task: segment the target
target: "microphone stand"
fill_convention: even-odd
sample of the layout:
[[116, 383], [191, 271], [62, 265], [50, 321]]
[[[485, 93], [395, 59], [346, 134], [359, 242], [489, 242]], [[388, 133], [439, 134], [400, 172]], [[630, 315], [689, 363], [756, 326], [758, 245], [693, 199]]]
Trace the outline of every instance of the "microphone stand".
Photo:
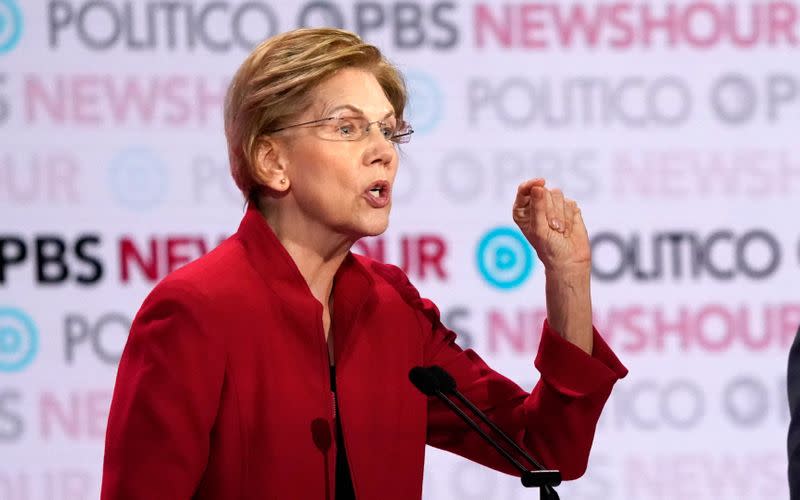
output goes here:
[[[412, 382], [423, 394], [436, 396], [471, 428], [475, 431], [516, 469], [520, 473], [522, 486], [527, 487], [538, 487], [540, 491], [540, 500], [560, 500], [559, 496], [553, 487], [561, 483], [561, 473], [556, 470], [547, 470], [529, 455], [501, 430], [482, 412], [458, 392], [457, 397], [474, 413], [508, 443], [509, 443], [534, 466], [536, 470], [529, 470], [504, 449], [490, 436], [468, 415], [451, 400], [442, 390], [442, 385], [449, 386], [447, 379], [443, 382], [441, 373], [433, 371], [434, 367], [424, 368], [413, 368], [409, 375]], [[435, 367], [442, 372], [452, 380], [451, 376], [445, 371], [439, 367]], [[454, 388], [446, 387], [446, 389], [455, 390]]]
[[[540, 463], [532, 457], [501, 429], [483, 412], [461, 393], [457, 388], [455, 380], [448, 372], [441, 367], [433, 364], [426, 369], [438, 380], [438, 387], [441, 392], [453, 395], [465, 406], [484, 423], [488, 426], [519, 454], [526, 459], [529, 464], [534, 467], [535, 471], [529, 471], [529, 473], [538, 475], [542, 479], [527, 478], [523, 476], [522, 480], [524, 485], [526, 481], [533, 483], [532, 486], [556, 486], [561, 483], [560, 473], [557, 471], [549, 471]], [[557, 476], [548, 477], [542, 472], [555, 472]]]

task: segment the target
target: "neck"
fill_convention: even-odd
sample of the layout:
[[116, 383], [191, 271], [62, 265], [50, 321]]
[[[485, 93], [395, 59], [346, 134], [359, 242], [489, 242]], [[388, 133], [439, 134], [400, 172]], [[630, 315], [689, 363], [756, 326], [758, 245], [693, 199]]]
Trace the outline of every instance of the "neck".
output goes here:
[[261, 213], [297, 266], [315, 298], [326, 308], [329, 306], [335, 275], [349, 251], [354, 241], [340, 234], [334, 233], [328, 228], [310, 221], [306, 218], [283, 210], [262, 210]]

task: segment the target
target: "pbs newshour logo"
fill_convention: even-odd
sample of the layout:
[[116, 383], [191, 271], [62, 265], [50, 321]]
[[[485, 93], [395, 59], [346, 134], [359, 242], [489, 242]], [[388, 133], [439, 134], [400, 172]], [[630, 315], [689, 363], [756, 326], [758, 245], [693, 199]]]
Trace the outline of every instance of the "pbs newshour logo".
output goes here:
[[21, 11], [14, 0], [0, 0], [0, 55], [10, 51], [16, 46], [20, 39], [23, 27], [23, 20]]

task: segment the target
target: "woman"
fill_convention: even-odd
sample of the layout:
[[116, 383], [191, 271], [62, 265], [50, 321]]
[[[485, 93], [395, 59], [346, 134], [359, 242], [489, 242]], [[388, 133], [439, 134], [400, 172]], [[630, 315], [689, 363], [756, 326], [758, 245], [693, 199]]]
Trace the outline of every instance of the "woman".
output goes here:
[[583, 474], [597, 419], [615, 381], [627, 372], [592, 327], [589, 289], [590, 257], [588, 237], [577, 205], [536, 178], [520, 184], [512, 215], [545, 266], [548, 316], [536, 362], [542, 379], [530, 395], [488, 367], [473, 351], [460, 349], [431, 302], [421, 298], [400, 269], [349, 253], [353, 243], [363, 237], [381, 234], [387, 227], [398, 157], [396, 143], [407, 141], [413, 131], [403, 120], [406, 92], [399, 74], [376, 49], [349, 32], [329, 29], [301, 29], [269, 39], [254, 50], [235, 75], [227, 96], [225, 120], [233, 178], [250, 203], [237, 233], [204, 257], [170, 275], [153, 290], [136, 316], [120, 365], [108, 424], [102, 495], [104, 499], [134, 498], [317, 499], [325, 498], [400, 499], [420, 498], [426, 442], [505, 472], [515, 472], [437, 401], [425, 399], [407, 380], [410, 367], [439, 364], [453, 375], [462, 391], [548, 467], [560, 469], [567, 480]]

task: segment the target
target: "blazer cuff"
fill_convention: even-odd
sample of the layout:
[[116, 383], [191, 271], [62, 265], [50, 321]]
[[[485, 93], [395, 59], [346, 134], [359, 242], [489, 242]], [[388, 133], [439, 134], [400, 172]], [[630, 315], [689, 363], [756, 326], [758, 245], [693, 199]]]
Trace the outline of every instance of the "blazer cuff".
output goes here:
[[538, 352], [534, 363], [544, 381], [558, 392], [571, 397], [582, 397], [601, 390], [610, 388], [617, 380], [626, 376], [628, 371], [593, 326], [593, 351], [591, 356], [575, 345], [561, 337], [558, 333], [551, 329], [545, 319]]

